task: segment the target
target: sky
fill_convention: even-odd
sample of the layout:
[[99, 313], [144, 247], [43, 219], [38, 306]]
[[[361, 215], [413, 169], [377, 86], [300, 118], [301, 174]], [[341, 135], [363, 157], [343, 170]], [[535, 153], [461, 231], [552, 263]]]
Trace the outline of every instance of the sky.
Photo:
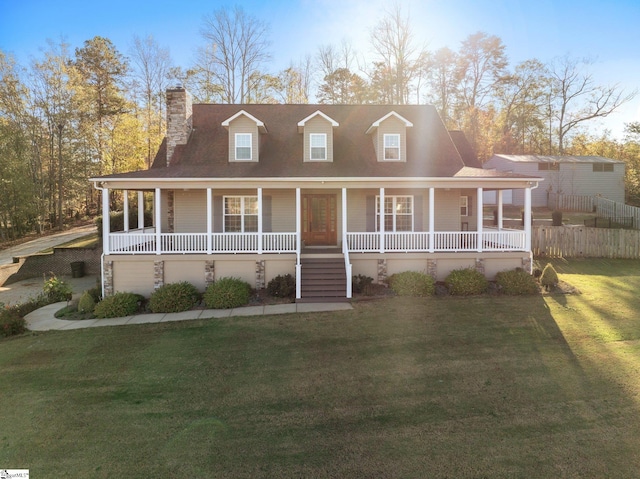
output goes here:
[[[498, 36], [504, 42], [511, 67], [522, 61], [533, 58], [546, 62], [556, 57], [567, 55], [577, 58], [588, 58], [594, 62], [591, 68], [595, 81], [603, 85], [617, 84], [628, 92], [640, 88], [640, 0], [583, 1], [569, 0], [399, 0], [402, 10], [410, 15], [416, 43], [433, 50], [446, 46], [455, 51], [466, 37], [479, 31]], [[169, 49], [174, 63], [185, 68], [193, 63], [196, 50], [203, 42], [200, 32], [204, 16], [221, 7], [235, 5], [230, 1], [210, 0], [156, 1], [142, 0], [111, 0], [103, 2], [90, 0], [0, 0], [0, 49], [13, 55], [21, 65], [40, 57], [49, 40], [69, 42], [72, 51], [94, 36], [108, 37], [122, 54], [128, 55], [134, 34], [143, 37], [151, 34], [161, 46]], [[358, 53], [366, 57], [370, 53], [369, 36], [372, 29], [392, 3], [387, 0], [240, 0], [234, 3], [269, 26], [272, 60], [269, 67], [273, 73], [286, 68], [308, 54], [314, 55], [320, 45], [338, 44], [346, 39]], [[626, 122], [640, 121], [640, 95], [603, 121], [590, 124], [595, 131], [607, 128], [620, 139]]]

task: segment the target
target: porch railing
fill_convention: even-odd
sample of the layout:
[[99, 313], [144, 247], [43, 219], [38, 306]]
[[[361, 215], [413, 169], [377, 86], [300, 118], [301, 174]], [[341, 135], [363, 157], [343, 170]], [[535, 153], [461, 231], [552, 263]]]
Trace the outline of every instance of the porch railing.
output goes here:
[[[479, 236], [477, 232], [433, 232], [433, 250], [438, 252], [447, 251], [478, 251], [478, 238], [481, 237], [481, 250], [486, 251], [521, 251], [525, 249], [525, 232], [520, 230], [484, 230]], [[425, 252], [430, 250], [430, 232], [395, 232], [393, 233], [384, 233], [384, 251], [391, 252]], [[370, 232], [347, 233], [348, 248], [352, 252], [380, 252], [380, 233]]]
[[155, 228], [146, 228], [142, 229], [137, 229], [126, 232], [109, 233], [109, 251], [112, 252], [137, 254], [152, 253], [156, 252], [156, 241]]
[[[525, 232], [521, 230], [495, 230], [487, 228], [479, 234], [475, 232], [434, 232], [432, 247], [430, 232], [384, 232], [384, 252], [416, 252], [469, 251], [525, 251]], [[207, 233], [160, 233], [160, 249], [157, 248], [157, 235], [150, 227], [143, 233], [136, 231], [113, 233], [109, 234], [109, 252], [113, 254], [168, 254], [206, 254], [208, 250]], [[263, 233], [261, 249], [259, 233], [213, 233], [211, 237], [211, 253], [296, 253], [296, 233]], [[380, 251], [380, 232], [347, 232], [345, 236], [349, 253]], [[478, 247], [479, 238], [481, 242]]]
[[[113, 254], [151, 254], [162, 253], [185, 254], [192, 253], [204, 254], [208, 252], [207, 233], [160, 233], [160, 249], [157, 248], [157, 236], [152, 228], [147, 228], [143, 234], [135, 231], [113, 233], [109, 234], [109, 251]], [[211, 237], [211, 253], [259, 253], [259, 233], [213, 233]], [[270, 253], [292, 253], [296, 251], [295, 243], [296, 233], [264, 233], [262, 237], [262, 251]]]

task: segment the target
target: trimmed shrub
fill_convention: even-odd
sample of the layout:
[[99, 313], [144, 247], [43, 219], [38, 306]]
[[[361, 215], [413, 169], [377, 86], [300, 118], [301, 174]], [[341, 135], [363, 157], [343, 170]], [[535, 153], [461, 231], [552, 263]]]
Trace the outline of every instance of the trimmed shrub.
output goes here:
[[82, 313], [91, 313], [95, 310], [96, 302], [92, 295], [89, 291], [85, 291], [81, 297], [79, 301], [77, 306], [77, 310]]
[[488, 289], [489, 283], [483, 274], [472, 268], [452, 270], [444, 281], [451, 295], [473, 295], [485, 293]]
[[7, 337], [17, 335], [26, 332], [26, 320], [13, 308], [8, 308], [0, 310], [0, 337]]
[[207, 308], [216, 309], [228, 309], [238, 307], [247, 304], [250, 298], [251, 288], [249, 284], [237, 278], [225, 277], [208, 286], [204, 294], [204, 303]]
[[352, 289], [353, 293], [366, 294], [370, 294], [371, 290], [371, 286], [373, 282], [373, 278], [368, 276], [359, 274], [352, 277]]
[[290, 274], [283, 275], [279, 275], [273, 278], [267, 285], [267, 292], [271, 297], [292, 298], [295, 296], [296, 286], [295, 278]]
[[397, 294], [401, 296], [429, 296], [434, 294], [435, 290], [435, 280], [430, 276], [422, 273], [411, 271], [393, 274], [389, 279], [389, 284], [392, 290]]
[[45, 280], [43, 287], [43, 291], [47, 298], [49, 303], [53, 303], [65, 301], [70, 301], [72, 296], [72, 288], [70, 285], [59, 279], [54, 274], [47, 280]]
[[152, 293], [149, 300], [149, 309], [154, 313], [169, 313], [185, 311], [189, 310], [199, 303], [200, 299], [200, 295], [195, 286], [188, 282], [187, 281], [165, 284]]
[[105, 298], [95, 306], [94, 313], [96, 318], [109, 318], [130, 316], [136, 313], [139, 308], [139, 303], [143, 300], [142, 296], [132, 293], [120, 292]]
[[551, 289], [557, 286], [559, 279], [556, 271], [552, 264], [548, 263], [544, 268], [540, 277], [540, 284], [547, 290]]
[[102, 299], [102, 293], [101, 288], [96, 286], [96, 287], [91, 288], [87, 291], [91, 296], [96, 304]]
[[520, 268], [508, 271], [503, 271], [496, 274], [496, 282], [501, 292], [508, 295], [531, 295], [539, 293], [539, 287], [533, 276]]

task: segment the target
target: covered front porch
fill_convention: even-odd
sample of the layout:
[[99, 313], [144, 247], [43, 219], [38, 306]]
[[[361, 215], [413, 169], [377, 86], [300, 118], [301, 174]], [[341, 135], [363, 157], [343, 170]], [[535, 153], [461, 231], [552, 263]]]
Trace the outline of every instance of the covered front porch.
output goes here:
[[[296, 298], [302, 297], [302, 257], [309, 252], [320, 253], [328, 248], [338, 253], [344, 266], [345, 284], [343, 297], [350, 298], [354, 258], [373, 253], [382, 258], [386, 255], [405, 253], [422, 253], [435, 258], [443, 254], [529, 252], [531, 237], [531, 182], [522, 183], [525, 200], [523, 229], [505, 228], [503, 222], [502, 188], [491, 187], [497, 192], [497, 224], [485, 225], [483, 210], [483, 187], [470, 188], [468, 183], [458, 181], [437, 185], [402, 184], [398, 182], [382, 187], [369, 184], [341, 185], [337, 182], [324, 181], [306, 185], [286, 188], [281, 185], [231, 188], [227, 185], [185, 185], [148, 188], [143, 186], [102, 185], [103, 225], [103, 247], [105, 257], [137, 255], [211, 255], [216, 257], [240, 255], [259, 255], [264, 258], [295, 254]], [[109, 197], [114, 188], [123, 192], [124, 226], [122, 231], [111, 231], [109, 220]], [[137, 201], [138, 221], [135, 228], [128, 227], [129, 209]], [[144, 224], [145, 201], [150, 202], [153, 212], [153, 225]], [[512, 182], [504, 187], [512, 190], [516, 185]]]
[[[177, 254], [300, 253], [303, 247], [339, 247], [342, 251], [351, 253], [392, 252], [529, 251], [531, 235], [531, 208], [524, 205], [524, 229], [505, 228], [503, 224], [502, 190], [498, 190], [497, 225], [485, 225], [483, 210], [483, 187], [475, 190], [475, 214], [461, 218], [475, 220], [470, 232], [468, 222], [459, 221], [460, 229], [440, 231], [436, 226], [437, 209], [436, 188], [428, 188], [427, 228], [419, 224], [416, 200], [421, 197], [411, 196], [410, 211], [403, 216], [412, 217], [401, 226], [395, 214], [407, 205], [396, 205], [395, 211], [389, 212], [386, 190], [383, 186], [376, 190], [375, 225], [362, 226], [362, 221], [353, 219], [353, 231], [350, 227], [350, 218], [363, 216], [364, 212], [349, 210], [350, 189], [342, 188], [334, 193], [306, 194], [302, 188], [295, 188], [295, 210], [290, 211], [288, 221], [280, 221], [280, 225], [288, 223], [295, 226], [289, 231], [274, 231], [271, 220], [267, 232], [265, 226], [265, 189], [256, 187], [251, 204], [240, 215], [240, 231], [228, 231], [230, 224], [214, 228], [215, 217], [213, 196], [215, 189], [206, 188], [206, 205], [201, 205], [206, 224], [200, 226], [204, 231], [176, 231], [175, 210], [171, 212], [167, 228], [167, 212], [163, 212], [163, 189], [155, 187], [153, 198], [153, 225], [144, 225], [144, 197], [142, 189], [137, 192], [138, 227], [129, 229], [130, 190], [123, 190], [124, 206], [124, 231], [111, 232], [109, 222], [109, 188], [102, 188], [104, 219], [103, 224], [104, 254]], [[530, 205], [531, 188], [525, 188], [525, 203]], [[218, 215], [231, 216], [226, 211]], [[375, 231], [359, 231], [362, 229], [375, 229]]]

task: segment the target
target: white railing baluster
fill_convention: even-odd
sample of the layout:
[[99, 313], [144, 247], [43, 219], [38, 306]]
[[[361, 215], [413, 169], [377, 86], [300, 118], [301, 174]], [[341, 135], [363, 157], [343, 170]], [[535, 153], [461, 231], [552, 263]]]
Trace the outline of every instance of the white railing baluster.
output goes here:
[[[153, 228], [146, 228], [142, 230], [132, 230], [128, 233], [121, 232], [108, 234], [109, 250], [111, 254], [154, 254], [156, 250], [156, 241], [157, 237]], [[162, 253], [189, 254], [205, 254], [207, 250], [207, 233], [160, 233], [160, 249]], [[211, 251], [215, 253], [257, 253], [258, 245], [258, 233], [212, 233], [211, 238]], [[494, 251], [523, 251], [525, 247], [524, 230], [496, 230], [485, 228], [480, 236], [483, 250]], [[429, 232], [386, 232], [383, 237], [385, 251], [394, 252], [429, 252]], [[478, 235], [475, 231], [433, 232], [433, 251], [472, 251], [477, 249]], [[263, 233], [263, 253], [296, 253], [296, 232], [287, 233]], [[380, 250], [380, 232], [349, 232], [345, 235], [349, 252], [375, 252]]]

